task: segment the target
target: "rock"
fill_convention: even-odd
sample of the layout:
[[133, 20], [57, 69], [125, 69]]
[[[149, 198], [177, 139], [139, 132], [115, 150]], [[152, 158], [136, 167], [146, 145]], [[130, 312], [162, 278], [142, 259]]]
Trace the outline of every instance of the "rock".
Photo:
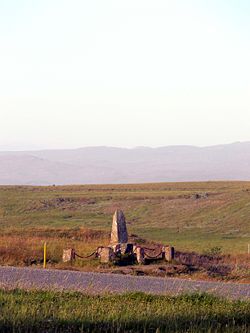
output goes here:
[[115, 254], [120, 255], [121, 253], [121, 244], [115, 244], [111, 246]]
[[145, 262], [145, 255], [144, 250], [143, 248], [138, 246], [135, 251], [136, 253], [136, 257], [138, 264], [144, 264]]
[[131, 243], [127, 243], [126, 249], [125, 250], [125, 254], [133, 254], [133, 244]]
[[110, 247], [102, 247], [100, 253], [100, 262], [103, 263], [107, 263], [111, 262], [114, 258], [114, 252], [112, 248]]
[[121, 255], [122, 254], [131, 254], [132, 256], [133, 252], [133, 248], [134, 248], [133, 244], [127, 243], [124, 243], [120, 244]]
[[171, 261], [174, 259], [175, 255], [174, 247], [173, 247], [169, 245], [165, 246], [163, 246], [162, 251], [166, 261], [170, 262]]
[[204, 199], [208, 198], [209, 194], [206, 192], [204, 193], [197, 193], [193, 195], [193, 198], [197, 200], [200, 199]]
[[113, 219], [111, 235], [111, 239], [110, 244], [113, 245], [120, 243], [127, 243], [128, 241], [128, 235], [127, 230], [125, 217], [122, 211], [120, 210], [116, 210], [114, 214]]
[[69, 262], [75, 259], [75, 253], [74, 249], [64, 249], [63, 252], [63, 262]]

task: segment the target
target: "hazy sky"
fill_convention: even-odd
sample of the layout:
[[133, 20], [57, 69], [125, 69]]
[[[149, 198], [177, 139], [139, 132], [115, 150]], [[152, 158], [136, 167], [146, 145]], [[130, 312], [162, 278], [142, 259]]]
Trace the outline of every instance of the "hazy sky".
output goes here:
[[185, 144], [206, 145], [250, 140], [250, 0], [98, 0], [0, 0], [0, 149], [63, 148], [91, 145], [106, 145], [132, 147], [141, 145], [158, 146], [174, 144]]

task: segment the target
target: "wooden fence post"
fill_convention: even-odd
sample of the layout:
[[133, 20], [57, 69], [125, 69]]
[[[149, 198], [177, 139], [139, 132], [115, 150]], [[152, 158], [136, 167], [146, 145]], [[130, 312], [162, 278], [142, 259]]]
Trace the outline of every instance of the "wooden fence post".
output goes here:
[[44, 255], [43, 268], [46, 268], [46, 264], [47, 254], [47, 245], [45, 241], [44, 246]]

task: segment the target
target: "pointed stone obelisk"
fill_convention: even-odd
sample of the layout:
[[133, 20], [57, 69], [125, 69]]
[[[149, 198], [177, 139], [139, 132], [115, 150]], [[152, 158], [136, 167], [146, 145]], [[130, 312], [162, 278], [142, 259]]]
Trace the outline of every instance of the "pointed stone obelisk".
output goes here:
[[127, 243], [128, 241], [128, 235], [127, 230], [125, 217], [123, 212], [121, 211], [123, 210], [116, 210], [113, 216], [113, 221], [112, 225], [111, 238], [110, 244], [113, 245], [120, 243]]

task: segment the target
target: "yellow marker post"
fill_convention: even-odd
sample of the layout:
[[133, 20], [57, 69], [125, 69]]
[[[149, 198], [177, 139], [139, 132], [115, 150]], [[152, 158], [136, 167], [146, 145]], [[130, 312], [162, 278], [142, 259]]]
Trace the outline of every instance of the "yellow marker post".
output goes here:
[[43, 268], [46, 268], [46, 259], [47, 245], [45, 241], [44, 246], [44, 257]]

